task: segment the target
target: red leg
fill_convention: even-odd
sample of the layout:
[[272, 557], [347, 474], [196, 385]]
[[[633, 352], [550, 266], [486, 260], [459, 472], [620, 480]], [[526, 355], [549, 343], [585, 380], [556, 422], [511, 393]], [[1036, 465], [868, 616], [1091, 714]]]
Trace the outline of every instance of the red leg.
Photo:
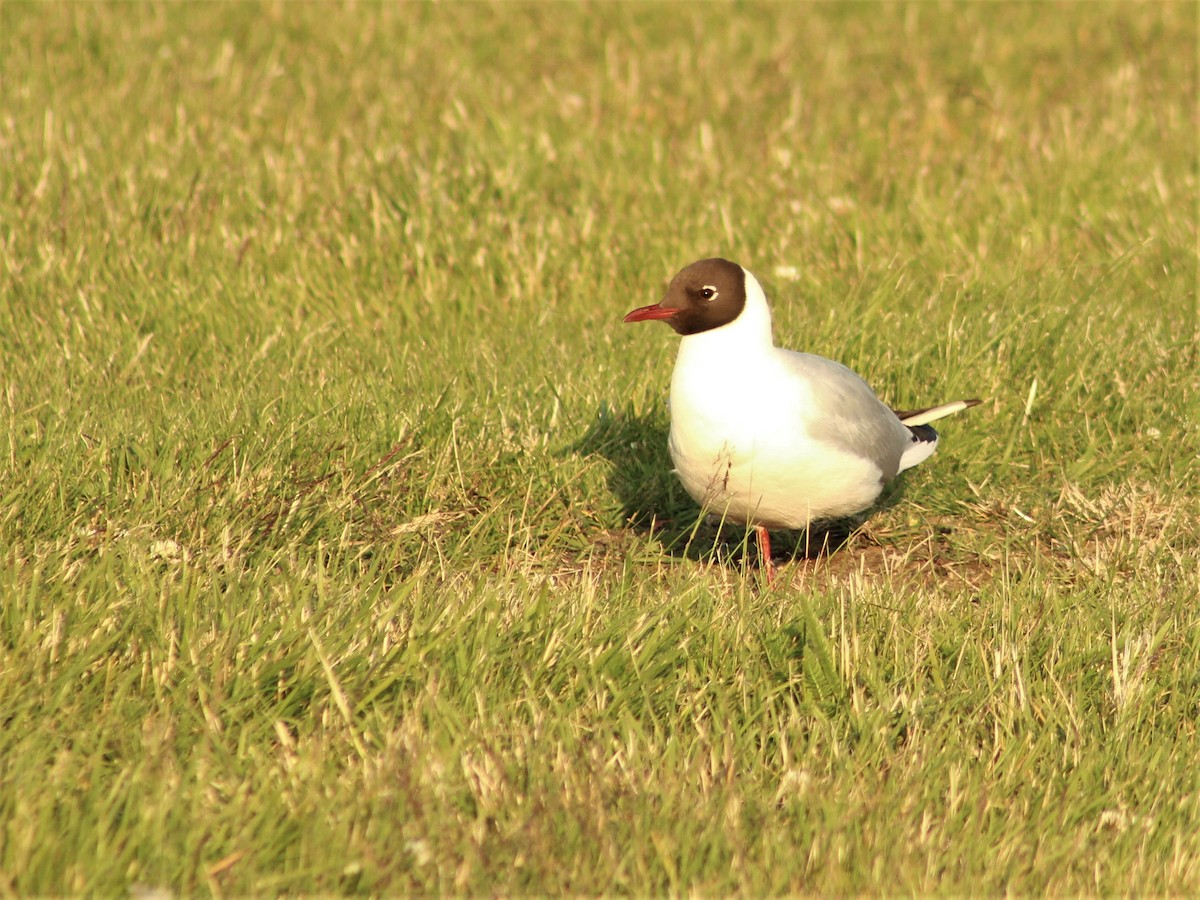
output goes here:
[[771, 557], [771, 551], [769, 534], [766, 528], [761, 525], [756, 525], [755, 528], [757, 535], [759, 548], [762, 560], [762, 564], [766, 572], [768, 585], [774, 585], [774, 567]]

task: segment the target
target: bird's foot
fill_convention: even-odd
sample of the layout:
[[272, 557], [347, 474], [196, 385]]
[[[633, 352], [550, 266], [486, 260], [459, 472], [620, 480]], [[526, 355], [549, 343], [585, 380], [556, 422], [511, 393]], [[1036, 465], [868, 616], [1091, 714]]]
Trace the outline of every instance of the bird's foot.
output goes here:
[[771, 557], [771, 549], [769, 533], [765, 527], [761, 525], [756, 525], [755, 530], [757, 535], [759, 550], [761, 555], [762, 565], [766, 573], [767, 583], [769, 587], [773, 587], [775, 580], [775, 567]]

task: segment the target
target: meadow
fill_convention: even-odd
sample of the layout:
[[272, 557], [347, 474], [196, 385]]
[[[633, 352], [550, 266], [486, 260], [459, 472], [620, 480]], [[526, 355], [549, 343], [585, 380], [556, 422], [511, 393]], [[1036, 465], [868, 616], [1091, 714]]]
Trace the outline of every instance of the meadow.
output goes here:
[[[1055, 4], [0, 3], [0, 894], [1200, 894], [1200, 310], [1197, 299], [1197, 5], [1183, 2]], [[769, 588], [742, 533], [709, 525], [669, 472], [666, 397], [676, 339], [663, 325], [622, 326], [626, 311], [656, 301], [677, 268], [711, 254], [738, 260], [758, 275], [773, 303], [778, 342], [848, 363], [900, 409], [968, 396], [985, 403], [940, 424], [942, 443], [832, 555], [785, 561]]]

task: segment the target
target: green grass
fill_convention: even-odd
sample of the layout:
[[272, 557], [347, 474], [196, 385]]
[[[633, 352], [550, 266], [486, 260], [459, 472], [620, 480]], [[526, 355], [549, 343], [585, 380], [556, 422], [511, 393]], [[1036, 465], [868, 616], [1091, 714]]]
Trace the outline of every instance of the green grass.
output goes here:
[[[0, 1], [0, 722], [0, 893], [22, 895], [165, 889], [180, 893], [1200, 893], [1200, 316], [1197, 305], [1197, 6], [1188, 3], [1040, 5], [605, 5], [31, 4]], [[654, 301], [675, 269], [711, 253], [745, 262], [773, 297], [779, 341], [846, 361], [898, 407], [979, 395], [986, 404], [945, 423], [940, 454], [907, 477], [848, 547], [828, 559], [786, 565], [774, 590], [703, 522], [668, 470], [665, 399], [675, 340], [664, 327], [622, 327], [625, 311]]]

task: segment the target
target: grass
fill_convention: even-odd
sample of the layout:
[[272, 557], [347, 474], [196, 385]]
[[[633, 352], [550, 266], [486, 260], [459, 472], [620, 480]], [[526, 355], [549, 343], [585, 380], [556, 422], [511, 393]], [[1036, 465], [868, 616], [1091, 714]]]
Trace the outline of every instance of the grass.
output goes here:
[[[0, 2], [0, 406], [4, 435], [0, 555], [0, 892], [17, 895], [167, 890], [178, 893], [1195, 893], [1200, 890], [1200, 608], [1200, 315], [1197, 304], [1197, 12], [1194, 4], [966, 5], [38, 5]], [[975, 395], [987, 403], [945, 424], [940, 454], [907, 477], [850, 545], [829, 558], [787, 564], [774, 591], [703, 523], [668, 471], [665, 398], [675, 340], [666, 329], [619, 325], [687, 261], [719, 252], [755, 269], [774, 301], [780, 342], [845, 360], [899, 407]]]

